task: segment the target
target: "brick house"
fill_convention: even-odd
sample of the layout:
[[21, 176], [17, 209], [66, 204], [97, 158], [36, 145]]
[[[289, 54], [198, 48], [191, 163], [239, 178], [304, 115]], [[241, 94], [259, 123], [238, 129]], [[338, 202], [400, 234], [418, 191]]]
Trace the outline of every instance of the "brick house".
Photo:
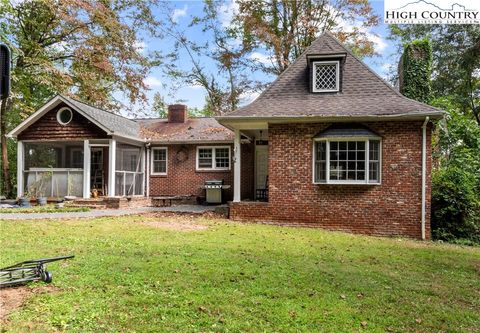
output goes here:
[[54, 170], [49, 185], [51, 196], [71, 194], [88, 198], [93, 188], [98, 189], [106, 196], [156, 196], [175, 195], [202, 197], [204, 180], [221, 179], [230, 187], [224, 194], [230, 208], [230, 218], [235, 220], [256, 221], [326, 228], [366, 234], [407, 236], [426, 239], [430, 234], [431, 120], [443, 118], [442, 111], [403, 96], [378, 76], [331, 35], [326, 33], [319, 38], [251, 104], [222, 116], [214, 118], [188, 118], [185, 105], [169, 106], [168, 119], [129, 119], [98, 109], [64, 96], [57, 96], [8, 134], [18, 139], [18, 196], [46, 170]]

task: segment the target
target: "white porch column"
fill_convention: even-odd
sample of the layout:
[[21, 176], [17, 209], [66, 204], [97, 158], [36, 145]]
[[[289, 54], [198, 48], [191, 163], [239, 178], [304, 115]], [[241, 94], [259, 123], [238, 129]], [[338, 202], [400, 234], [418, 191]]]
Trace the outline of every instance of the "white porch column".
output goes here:
[[91, 152], [89, 142], [89, 140], [84, 140], [83, 161], [83, 198], [87, 198], [86, 199], [90, 198], [90, 182], [91, 176], [90, 178], [91, 168]]
[[17, 144], [17, 197], [22, 197], [24, 194], [24, 145], [22, 141], [18, 141]]
[[116, 172], [115, 174], [116, 166], [116, 140], [114, 139], [110, 139], [109, 142], [109, 160], [108, 171], [109, 169], [108, 176], [108, 196], [110, 197], [114, 197], [115, 195], [115, 184]]
[[141, 149], [141, 161], [142, 161], [140, 169], [136, 171], [143, 171], [144, 174], [142, 178], [142, 192], [141, 194], [145, 196], [145, 192], [146, 176], [146, 149], [144, 145]]
[[145, 182], [146, 186], [145, 191], [145, 196], [148, 197], [149, 197], [150, 190], [149, 192], [150, 186], [150, 151], [151, 151], [149, 146], [148, 145], [145, 149], [146, 159], [146, 163], [144, 168], [145, 172]]
[[235, 128], [234, 151], [234, 184], [233, 189], [234, 191], [233, 202], [241, 202], [241, 137], [240, 130], [236, 129]]

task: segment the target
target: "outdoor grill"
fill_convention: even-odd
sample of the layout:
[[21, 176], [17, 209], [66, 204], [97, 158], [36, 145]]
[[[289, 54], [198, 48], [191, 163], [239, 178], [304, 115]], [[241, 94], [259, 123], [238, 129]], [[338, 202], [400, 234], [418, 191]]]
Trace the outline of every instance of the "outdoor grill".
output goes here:
[[218, 204], [222, 203], [222, 190], [230, 188], [230, 185], [224, 185], [224, 184], [223, 180], [207, 180], [204, 185], [203, 187], [206, 191], [206, 202], [210, 204]]

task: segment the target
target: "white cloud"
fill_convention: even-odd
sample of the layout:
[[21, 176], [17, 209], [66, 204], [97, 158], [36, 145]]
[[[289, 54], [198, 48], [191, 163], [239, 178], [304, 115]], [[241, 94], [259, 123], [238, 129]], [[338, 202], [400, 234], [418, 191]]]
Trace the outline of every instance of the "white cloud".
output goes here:
[[260, 94], [260, 92], [255, 91], [251, 91], [249, 92], [244, 92], [240, 97], [241, 103], [239, 104], [243, 105], [246, 105], [254, 101]]
[[[369, 28], [363, 26], [364, 22], [363, 18], [357, 18], [353, 20], [346, 20], [341, 17], [337, 18], [337, 26], [335, 30], [341, 30], [345, 32], [349, 32], [358, 31], [365, 34], [368, 39], [369, 40], [374, 43], [374, 48], [377, 53], [382, 53], [386, 49], [388, 45], [382, 37], [376, 34]], [[328, 9], [334, 12], [337, 10], [329, 5]]]
[[186, 16], [187, 14], [188, 6], [186, 5], [184, 5], [184, 7], [180, 9], [181, 8], [177, 8], [173, 10], [172, 16], [171, 18], [173, 22], [177, 23], [180, 18]]
[[219, 18], [220, 16], [220, 21], [223, 27], [229, 26], [233, 18], [239, 11], [239, 7], [238, 3], [234, 0], [230, 0], [229, 2], [221, 5], [220, 9], [220, 13]]
[[388, 72], [392, 66], [392, 64], [388, 63], [384, 63], [380, 66], [383, 72]]
[[374, 34], [370, 32], [367, 32], [367, 35], [368, 39], [372, 41], [375, 45], [375, 51], [379, 53], [382, 53], [386, 49], [388, 45], [383, 38], [378, 35]]
[[259, 52], [253, 52], [250, 56], [249, 58], [265, 65], [271, 65], [273, 60], [273, 57], [268, 55], [263, 54]]
[[162, 85], [161, 81], [157, 78], [153, 76], [149, 76], [143, 80], [143, 83], [150, 88], [153, 87], [157, 87]]
[[204, 88], [203, 87], [202, 85], [198, 84], [191, 84], [193, 85], [189, 85], [188, 88], [195, 89], [195, 90], [200, 89]]
[[142, 54], [146, 47], [147, 46], [145, 42], [141, 41], [138, 41], [133, 44], [134, 47], [137, 51], [138, 52]]

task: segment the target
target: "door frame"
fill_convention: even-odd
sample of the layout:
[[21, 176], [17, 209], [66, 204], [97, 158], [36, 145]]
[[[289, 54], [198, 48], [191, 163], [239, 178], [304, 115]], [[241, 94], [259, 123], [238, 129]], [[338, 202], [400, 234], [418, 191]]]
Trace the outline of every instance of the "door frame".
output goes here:
[[[108, 179], [109, 175], [107, 175], [108, 165], [106, 167], [105, 162], [105, 147], [108, 147], [108, 145], [98, 144], [96, 145], [91, 145], [90, 152], [90, 183], [90, 188], [93, 189], [92, 179], [93, 173], [92, 175], [93, 160], [92, 156], [94, 152], [99, 151], [101, 152], [101, 159], [102, 167], [104, 174], [104, 179], [103, 181], [105, 189], [107, 189]], [[107, 193], [102, 193], [102, 196], [107, 196]]]
[[266, 147], [267, 155], [267, 176], [268, 178], [269, 160], [269, 147], [268, 140], [260, 140], [256, 139], [255, 141], [254, 156], [254, 190], [253, 194], [254, 196], [254, 200], [256, 200], [256, 193], [258, 188], [257, 185], [257, 157], [257, 147]]

